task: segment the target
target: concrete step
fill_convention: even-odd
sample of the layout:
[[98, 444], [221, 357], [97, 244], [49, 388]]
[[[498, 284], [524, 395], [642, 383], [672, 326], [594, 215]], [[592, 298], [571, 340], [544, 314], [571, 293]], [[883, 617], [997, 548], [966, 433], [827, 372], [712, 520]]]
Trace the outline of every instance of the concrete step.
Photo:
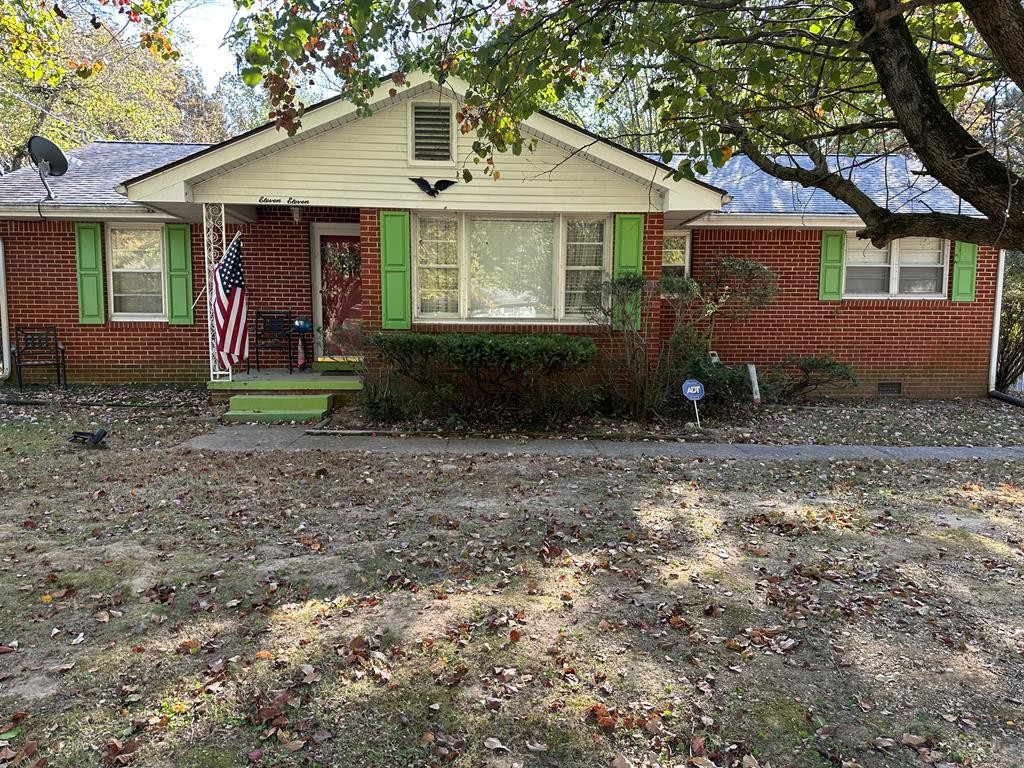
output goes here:
[[314, 422], [322, 420], [333, 408], [334, 396], [329, 394], [304, 394], [300, 395], [280, 394], [271, 395], [236, 395], [229, 398], [229, 411], [223, 416], [226, 422], [279, 422], [285, 421]]
[[270, 394], [258, 395], [254, 394], [234, 395], [229, 398], [229, 406], [231, 411], [258, 411], [297, 410], [330, 410], [333, 404], [333, 396], [329, 394], [304, 394]]
[[223, 421], [231, 423], [248, 423], [252, 422], [263, 423], [288, 422], [315, 423], [324, 419], [328, 411], [314, 410], [282, 410], [280, 411], [229, 411], [223, 415]]

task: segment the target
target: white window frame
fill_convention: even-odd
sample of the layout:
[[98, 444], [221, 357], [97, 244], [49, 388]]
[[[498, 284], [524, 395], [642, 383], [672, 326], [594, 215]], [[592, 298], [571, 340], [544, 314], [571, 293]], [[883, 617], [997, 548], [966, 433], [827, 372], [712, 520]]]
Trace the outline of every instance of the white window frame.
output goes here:
[[[589, 213], [573, 214], [534, 214], [519, 212], [466, 212], [450, 213], [442, 211], [419, 211], [412, 214], [411, 238], [412, 288], [413, 321], [424, 323], [495, 325], [597, 325], [583, 315], [565, 315], [566, 236], [567, 219], [604, 220], [604, 251], [601, 273], [603, 282], [611, 278], [613, 257], [613, 216]], [[534, 317], [469, 317], [469, 285], [470, 257], [468, 244], [469, 222], [474, 219], [498, 220], [549, 220], [554, 223], [553, 286], [553, 318]], [[419, 282], [418, 250], [419, 246], [419, 218], [442, 218], [455, 217], [457, 224], [459, 314], [421, 313], [418, 300]]]
[[[415, 166], [431, 168], [445, 168], [452, 169], [457, 167], [457, 127], [455, 117], [455, 104], [451, 102], [444, 103], [436, 100], [413, 100], [408, 103], [407, 112], [407, 158], [409, 166]], [[450, 114], [450, 160], [424, 160], [415, 158], [415, 112], [413, 108], [417, 105], [436, 107], [447, 106]]]
[[[855, 231], [847, 231], [844, 240], [844, 248], [842, 274], [843, 286], [842, 295], [843, 299], [864, 300], [892, 299], [911, 300], [931, 300], [944, 299], [948, 298], [949, 282], [950, 254], [951, 244], [949, 240], [941, 239], [942, 265], [941, 292], [935, 293], [899, 293], [900, 239], [891, 241], [888, 245], [889, 263], [889, 289], [887, 293], [867, 294], [851, 294], [846, 292], [847, 260], [847, 243], [858, 240]], [[908, 266], [914, 267], [927, 265], [913, 264]]]
[[690, 278], [692, 271], [692, 230], [672, 230], [664, 232], [663, 238], [662, 259], [662, 274], [664, 274], [664, 241], [670, 238], [683, 238], [685, 241], [685, 276]]
[[[107, 283], [109, 302], [109, 319], [113, 321], [138, 322], [167, 322], [166, 238], [163, 224], [151, 224], [136, 222], [110, 222], [105, 225], [105, 248]], [[162, 308], [161, 313], [119, 313], [115, 311], [114, 293], [113, 240], [112, 234], [113, 230], [125, 230], [129, 231], [150, 230], [159, 232], [160, 254], [160, 277]], [[117, 270], [129, 272], [141, 272], [154, 270]]]

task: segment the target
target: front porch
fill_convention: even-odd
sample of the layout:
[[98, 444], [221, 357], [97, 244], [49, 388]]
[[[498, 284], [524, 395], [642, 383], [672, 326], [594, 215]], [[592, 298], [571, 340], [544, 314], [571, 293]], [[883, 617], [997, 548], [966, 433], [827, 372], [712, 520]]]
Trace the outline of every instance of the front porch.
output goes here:
[[215, 400], [220, 394], [222, 399], [233, 394], [264, 394], [301, 392], [306, 393], [324, 393], [357, 392], [362, 389], [362, 379], [358, 371], [295, 370], [290, 375], [286, 368], [276, 368], [235, 374], [231, 380], [210, 380], [206, 386]]

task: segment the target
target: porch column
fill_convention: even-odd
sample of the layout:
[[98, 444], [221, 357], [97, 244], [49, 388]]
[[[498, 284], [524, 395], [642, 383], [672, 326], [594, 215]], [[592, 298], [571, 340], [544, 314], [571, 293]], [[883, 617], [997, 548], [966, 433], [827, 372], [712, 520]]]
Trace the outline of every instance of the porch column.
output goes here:
[[214, 269], [223, 257], [227, 247], [225, 211], [225, 204], [216, 204], [204, 203], [202, 207], [203, 211], [203, 223], [207, 304], [208, 346], [211, 381], [232, 381], [232, 369], [223, 367], [216, 353], [216, 335], [214, 315], [215, 290], [214, 285]]

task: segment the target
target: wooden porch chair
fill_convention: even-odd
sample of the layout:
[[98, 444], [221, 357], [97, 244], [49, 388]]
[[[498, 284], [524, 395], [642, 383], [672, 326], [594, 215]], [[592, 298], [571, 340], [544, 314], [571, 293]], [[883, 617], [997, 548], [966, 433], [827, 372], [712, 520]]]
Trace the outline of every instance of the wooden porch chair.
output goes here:
[[[293, 373], [294, 363], [294, 357], [292, 339], [292, 328], [294, 320], [294, 313], [290, 311], [264, 311], [256, 310], [255, 315], [255, 337], [253, 347], [256, 369], [260, 371], [260, 350], [285, 350], [287, 357], [289, 374]], [[247, 361], [247, 373], [250, 369], [251, 356]]]
[[23, 389], [23, 367], [54, 367], [58, 386], [67, 386], [66, 361], [64, 344], [59, 340], [57, 326], [24, 327], [15, 326], [15, 343], [12, 355], [19, 390]]

